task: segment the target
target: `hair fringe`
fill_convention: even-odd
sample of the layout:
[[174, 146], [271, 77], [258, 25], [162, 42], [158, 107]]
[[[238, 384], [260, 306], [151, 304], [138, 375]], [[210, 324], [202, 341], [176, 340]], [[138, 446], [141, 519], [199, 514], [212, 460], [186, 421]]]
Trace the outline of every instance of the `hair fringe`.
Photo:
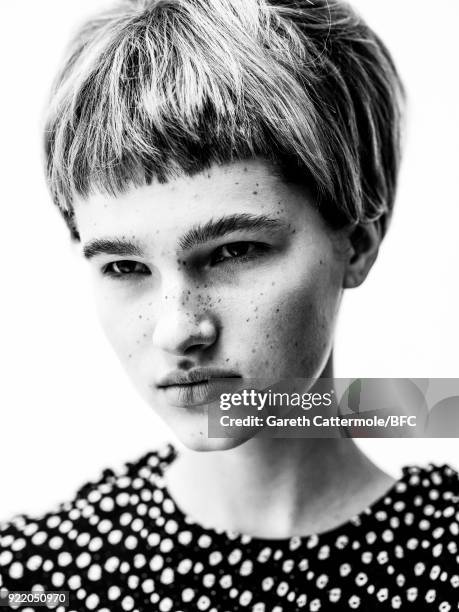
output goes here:
[[215, 163], [219, 164], [261, 155], [279, 165], [286, 179], [313, 187], [324, 216], [335, 224], [366, 222], [391, 216], [400, 159], [401, 124], [404, 93], [402, 83], [385, 45], [345, 2], [314, 0], [126, 0], [87, 22], [78, 32], [53, 89], [45, 129], [46, 171], [51, 194], [76, 237], [72, 204], [76, 195], [85, 198], [95, 190], [117, 195], [132, 186], [158, 181], [164, 182], [183, 173], [191, 175]]

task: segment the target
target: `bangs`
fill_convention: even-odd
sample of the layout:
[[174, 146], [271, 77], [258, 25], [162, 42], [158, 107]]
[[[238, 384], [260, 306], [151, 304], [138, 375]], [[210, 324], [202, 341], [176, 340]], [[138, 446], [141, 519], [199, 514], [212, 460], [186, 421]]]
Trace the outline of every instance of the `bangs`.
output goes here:
[[[289, 155], [295, 150], [309, 153], [304, 161], [327, 181], [323, 158], [316, 133], [318, 128], [308, 110], [312, 103], [297, 81], [304, 55], [303, 46], [293, 30], [282, 29], [283, 22], [279, 19], [273, 24], [275, 14], [252, 3], [243, 4], [218, 2], [202, 3], [158, 2], [139, 14], [115, 16], [111, 13], [101, 20], [94, 40], [86, 42], [88, 32], [84, 33], [65, 70], [57, 88], [52, 115], [48, 124], [48, 175], [55, 188], [54, 196], [62, 207], [69, 206], [74, 193], [85, 197], [95, 188], [115, 195], [133, 184], [138, 185], [155, 180], [163, 182], [181, 173], [194, 174], [215, 162], [222, 163], [258, 155], [273, 158], [280, 154]], [[227, 5], [225, 15], [215, 14], [211, 4]], [[277, 34], [268, 47], [266, 38], [273, 30]]]
[[[378, 132], [382, 120], [396, 125], [395, 70], [382, 44], [367, 44], [370, 30], [343, 3], [318, 1], [270, 4], [264, 0], [131, 0], [121, 4], [87, 23], [77, 36], [54, 88], [46, 125], [47, 178], [54, 200], [69, 222], [72, 218], [72, 201], [76, 195], [84, 197], [97, 190], [117, 196], [131, 186], [158, 181], [163, 183], [181, 174], [192, 175], [214, 164], [261, 156], [285, 168], [285, 175], [308, 184], [322, 201], [339, 203], [341, 217], [354, 221], [362, 217], [366, 194], [368, 218], [380, 215], [383, 206], [387, 209], [387, 180], [380, 172], [393, 172], [394, 168], [380, 168], [384, 157], [393, 159], [398, 134], [392, 129], [386, 143]], [[357, 93], [363, 84], [382, 98], [386, 108], [374, 110], [375, 102], [359, 103]], [[342, 40], [340, 50], [333, 40], [335, 23]], [[360, 173], [364, 165], [370, 170], [371, 182]], [[356, 42], [347, 40], [342, 31], [351, 30]], [[350, 91], [347, 80], [355, 83], [356, 92]], [[372, 83], [379, 68], [382, 72], [376, 84]]]

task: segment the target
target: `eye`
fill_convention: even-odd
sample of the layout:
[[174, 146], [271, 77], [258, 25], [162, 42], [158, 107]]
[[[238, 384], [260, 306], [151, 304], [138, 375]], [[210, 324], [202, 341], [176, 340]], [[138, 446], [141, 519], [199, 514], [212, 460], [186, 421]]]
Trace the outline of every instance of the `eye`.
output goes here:
[[260, 243], [241, 241], [224, 245], [218, 248], [212, 253], [210, 266], [212, 266], [232, 260], [244, 261], [251, 258], [256, 257], [256, 255], [266, 250], [267, 246]]
[[130, 260], [121, 260], [112, 262], [104, 266], [102, 270], [104, 275], [116, 278], [125, 278], [129, 276], [150, 275], [150, 270], [143, 263]]

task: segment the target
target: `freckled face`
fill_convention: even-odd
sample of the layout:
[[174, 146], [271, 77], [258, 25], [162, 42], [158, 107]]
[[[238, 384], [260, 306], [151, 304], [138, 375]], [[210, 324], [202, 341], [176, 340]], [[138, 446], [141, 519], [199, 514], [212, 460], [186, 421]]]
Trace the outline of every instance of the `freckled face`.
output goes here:
[[190, 448], [210, 449], [235, 447], [244, 440], [207, 439], [207, 413], [202, 408], [178, 405], [174, 393], [156, 385], [171, 373], [186, 373], [197, 368], [214, 368], [247, 379], [260, 378], [273, 382], [293, 378], [314, 378], [320, 376], [330, 356], [333, 331], [341, 295], [346, 263], [344, 238], [327, 228], [308, 195], [277, 178], [270, 165], [262, 160], [250, 160], [212, 168], [193, 177], [180, 177], [166, 184], [155, 184], [133, 189], [117, 197], [95, 194], [89, 200], [76, 202], [75, 213], [82, 244], [93, 268], [98, 309], [105, 332], [136, 387], [155, 410]]

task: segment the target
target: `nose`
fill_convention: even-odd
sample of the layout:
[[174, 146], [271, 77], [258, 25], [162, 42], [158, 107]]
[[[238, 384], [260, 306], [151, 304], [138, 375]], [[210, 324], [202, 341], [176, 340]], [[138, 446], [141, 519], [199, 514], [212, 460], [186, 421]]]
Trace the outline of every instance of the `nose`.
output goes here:
[[211, 346], [216, 342], [218, 335], [218, 326], [215, 317], [209, 312], [195, 313], [192, 308], [186, 308], [183, 304], [183, 300], [179, 299], [168, 299], [164, 308], [156, 323], [152, 336], [153, 344], [158, 348], [175, 355], [187, 355], [191, 353], [201, 351]]

